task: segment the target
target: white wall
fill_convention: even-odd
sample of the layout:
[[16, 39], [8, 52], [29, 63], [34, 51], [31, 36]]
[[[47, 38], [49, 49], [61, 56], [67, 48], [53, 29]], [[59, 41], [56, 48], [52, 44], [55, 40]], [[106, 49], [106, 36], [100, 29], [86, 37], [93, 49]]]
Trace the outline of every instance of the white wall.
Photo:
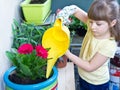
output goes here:
[[13, 22], [13, 18], [17, 17], [16, 18], [18, 21], [20, 16], [20, 10], [19, 12], [20, 7], [19, 5], [20, 1], [23, 1], [21, 0], [0, 0], [0, 90], [4, 90], [3, 81], [3, 75], [5, 71], [9, 68], [10, 64], [10, 63], [7, 58], [5, 54], [5, 51], [10, 49], [12, 42], [12, 32], [11, 25]]

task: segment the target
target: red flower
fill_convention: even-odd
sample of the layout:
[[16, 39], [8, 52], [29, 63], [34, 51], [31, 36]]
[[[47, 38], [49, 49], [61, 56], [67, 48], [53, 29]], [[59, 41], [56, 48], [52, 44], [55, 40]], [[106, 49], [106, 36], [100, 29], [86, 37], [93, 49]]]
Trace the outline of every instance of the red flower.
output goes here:
[[72, 18], [69, 18], [69, 21], [72, 22]]
[[33, 49], [33, 46], [30, 44], [23, 44], [18, 48], [18, 52], [21, 54], [28, 54], [32, 53]]
[[40, 45], [36, 46], [37, 57], [38, 56], [39, 56], [45, 59], [46, 59], [48, 55], [48, 51], [43, 47]]

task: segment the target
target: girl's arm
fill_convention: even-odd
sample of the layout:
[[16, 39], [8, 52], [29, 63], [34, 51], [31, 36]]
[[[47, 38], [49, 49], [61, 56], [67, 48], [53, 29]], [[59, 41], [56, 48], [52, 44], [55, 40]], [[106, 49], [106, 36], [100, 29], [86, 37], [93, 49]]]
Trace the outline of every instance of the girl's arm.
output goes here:
[[68, 50], [67, 51], [65, 54], [67, 57], [79, 67], [89, 72], [91, 72], [97, 69], [101, 66], [107, 61], [108, 57], [102, 55], [98, 53], [96, 53], [94, 57], [88, 62], [88, 61], [83, 60], [77, 56], [73, 54]]
[[77, 7], [76, 12], [75, 10], [74, 16], [80, 20], [85, 23], [87, 23], [88, 17], [86, 12], [81, 9], [82, 8]]

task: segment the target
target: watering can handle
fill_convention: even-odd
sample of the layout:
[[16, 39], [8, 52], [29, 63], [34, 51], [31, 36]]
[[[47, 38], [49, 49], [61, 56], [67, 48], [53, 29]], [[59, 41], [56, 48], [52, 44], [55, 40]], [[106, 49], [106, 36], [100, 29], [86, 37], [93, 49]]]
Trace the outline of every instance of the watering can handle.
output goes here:
[[57, 18], [54, 24], [54, 26], [57, 26], [62, 27], [62, 23], [63, 19], [61, 18]]

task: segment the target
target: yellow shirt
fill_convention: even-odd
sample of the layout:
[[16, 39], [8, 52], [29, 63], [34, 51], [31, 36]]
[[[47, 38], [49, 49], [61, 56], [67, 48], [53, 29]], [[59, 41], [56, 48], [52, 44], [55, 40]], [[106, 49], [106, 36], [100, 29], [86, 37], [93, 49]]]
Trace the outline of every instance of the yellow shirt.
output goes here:
[[84, 60], [90, 61], [90, 60], [95, 54], [97, 52], [105, 56], [109, 57], [109, 58], [101, 67], [96, 70], [92, 72], [88, 72], [83, 70], [84, 69], [78, 68], [78, 70], [80, 77], [89, 83], [96, 85], [102, 84], [107, 82], [108, 80], [109, 82], [109, 70], [108, 65], [110, 58], [113, 58], [117, 47], [117, 43], [115, 42], [114, 38], [108, 39], [96, 39], [92, 34], [90, 30], [88, 30], [85, 37], [83, 41], [82, 47], [80, 53], [80, 58], [82, 58]]

